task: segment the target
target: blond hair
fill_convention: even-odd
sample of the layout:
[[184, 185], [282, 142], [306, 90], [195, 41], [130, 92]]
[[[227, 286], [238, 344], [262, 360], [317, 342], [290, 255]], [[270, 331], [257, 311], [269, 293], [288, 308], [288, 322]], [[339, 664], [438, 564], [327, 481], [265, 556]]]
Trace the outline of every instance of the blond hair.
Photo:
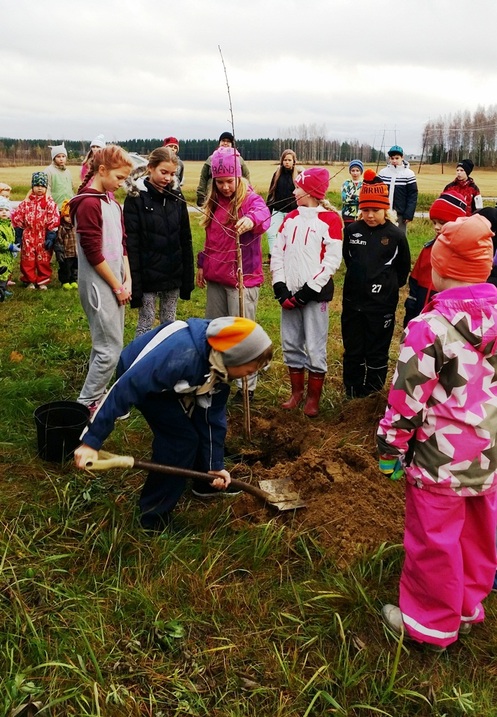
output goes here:
[[[236, 179], [236, 189], [234, 195], [230, 201], [230, 209], [228, 223], [238, 221], [238, 217], [240, 210], [249, 190], [249, 183], [245, 178], [241, 177]], [[215, 179], [213, 179], [205, 202], [202, 208], [203, 214], [199, 225], [205, 228], [211, 224], [216, 209], [219, 205], [219, 200], [222, 195], [218, 192]]]

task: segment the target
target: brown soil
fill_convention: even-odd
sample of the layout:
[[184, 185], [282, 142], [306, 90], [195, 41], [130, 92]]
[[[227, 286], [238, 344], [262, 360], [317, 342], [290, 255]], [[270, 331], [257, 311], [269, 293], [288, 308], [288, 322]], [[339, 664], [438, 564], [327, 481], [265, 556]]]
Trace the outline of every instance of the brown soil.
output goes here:
[[[390, 481], [379, 473], [375, 439], [376, 427], [385, 407], [385, 398], [379, 395], [362, 399], [356, 399], [345, 404], [340, 415], [334, 420], [323, 418], [307, 419], [301, 411], [266, 410], [260, 416], [255, 403], [251, 418], [252, 447], [236, 457], [232, 476], [255, 483], [268, 479], [291, 478], [296, 489], [308, 506], [303, 509], [281, 513], [278, 519], [289, 522], [301, 531], [308, 531], [316, 536], [320, 544], [330, 550], [339, 563], [346, 565], [361, 554], [376, 550], [383, 542], [402, 543], [404, 510], [403, 485]], [[258, 500], [244, 493], [232, 507], [238, 517], [258, 521], [266, 520], [275, 515], [275, 509], [263, 506]], [[241, 435], [243, 431], [243, 418], [241, 410], [231, 411], [230, 436]]]

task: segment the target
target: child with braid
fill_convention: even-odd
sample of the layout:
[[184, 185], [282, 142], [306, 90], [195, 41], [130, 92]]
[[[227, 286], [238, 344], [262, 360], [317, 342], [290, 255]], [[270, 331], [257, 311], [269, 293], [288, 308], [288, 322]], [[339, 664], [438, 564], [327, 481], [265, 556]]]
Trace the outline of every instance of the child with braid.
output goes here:
[[[254, 320], [261, 286], [264, 280], [262, 261], [261, 237], [270, 225], [270, 212], [264, 201], [250, 186], [243, 176], [239, 153], [233, 147], [220, 147], [212, 154], [211, 169], [213, 181], [203, 209], [204, 213], [201, 224], [206, 230], [205, 248], [198, 254], [197, 286], [207, 289], [206, 318], [212, 319], [227, 315], [236, 316], [240, 314], [239, 299], [239, 281], [237, 246], [237, 235], [240, 245], [244, 292], [244, 317]], [[249, 397], [252, 399], [258, 377], [254, 375], [248, 378]], [[240, 390], [237, 398], [241, 398]]]
[[78, 285], [81, 302], [88, 319], [92, 342], [89, 370], [78, 400], [89, 408], [92, 414], [96, 411], [117, 364], [123, 344], [125, 306], [131, 299], [131, 280], [126, 248], [124, 227], [121, 207], [110, 195], [123, 185], [133, 166], [132, 160], [123, 149], [115, 145], [109, 145], [95, 152], [92, 165], [76, 195], [70, 202], [71, 218], [76, 230], [79, 272]]

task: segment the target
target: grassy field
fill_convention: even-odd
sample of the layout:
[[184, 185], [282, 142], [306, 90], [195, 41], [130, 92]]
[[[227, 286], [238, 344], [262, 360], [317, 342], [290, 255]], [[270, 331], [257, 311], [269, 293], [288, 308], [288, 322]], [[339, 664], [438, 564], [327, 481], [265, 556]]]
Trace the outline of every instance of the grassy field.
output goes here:
[[[418, 186], [420, 194], [419, 209], [424, 210], [428, 209], [430, 204], [442, 190], [444, 186], [455, 178], [455, 165], [445, 165], [443, 174], [440, 165], [423, 165], [419, 174], [417, 165], [412, 165], [412, 169], [416, 172]], [[42, 169], [42, 167], [0, 167], [0, 181], [8, 182], [13, 188], [12, 199], [18, 200], [23, 199], [29, 186], [32, 172]], [[267, 161], [249, 162], [251, 182], [257, 191], [266, 195], [272, 175], [278, 165]], [[477, 169], [471, 174], [484, 197], [497, 197], [497, 171], [483, 169]], [[189, 201], [195, 202], [195, 192], [203, 162], [186, 162], [185, 167], [183, 191]], [[331, 178], [330, 189], [331, 198], [338, 203], [342, 183], [349, 177], [347, 169], [348, 165], [338, 165], [328, 166]], [[70, 170], [73, 176], [75, 189], [79, 183], [79, 166], [71, 166]], [[374, 170], [376, 166], [371, 165]]]
[[[385, 544], [346, 568], [309, 532], [301, 532], [291, 521], [275, 517], [259, 524], [236, 518], [227, 504], [203, 505], [185, 495], [178, 508], [175, 530], [151, 539], [138, 528], [135, 505], [143, 477], [137, 471], [114, 472], [93, 477], [66, 466], [45, 463], [37, 457], [33, 410], [41, 404], [63, 398], [75, 399], [84, 379], [90, 346], [87, 324], [76, 292], [65, 292], [55, 285], [46, 292], [27, 292], [16, 286], [13, 297], [0, 305], [1, 425], [0, 474], [0, 714], [5, 716], [31, 698], [45, 706], [39, 715], [86, 717], [316, 717], [321, 715], [413, 717], [497, 716], [495, 681], [497, 598], [488, 599], [486, 625], [464, 642], [440, 656], [418, 650], [390, 638], [379, 620], [379, 606], [396, 592], [402, 557], [401, 546]], [[267, 281], [262, 291], [258, 316], [276, 342], [276, 357], [271, 371], [260, 381], [258, 412], [276, 404], [286, 381], [279, 348], [279, 310]], [[141, 417], [133, 412], [130, 420], [117, 426], [106, 447], [117, 452], [147, 456], [149, 437]], [[329, 350], [330, 366], [340, 366], [339, 289], [332, 305]], [[413, 258], [432, 233], [428, 221], [416, 219], [409, 232]], [[196, 289], [190, 302], [180, 302], [179, 318], [203, 315], [205, 294]], [[319, 421], [331, 426], [343, 407], [339, 395], [327, 402]], [[253, 163], [254, 183], [264, 189], [274, 167], [264, 163]], [[193, 191], [200, 166], [187, 166], [186, 192]], [[133, 338], [137, 312], [127, 311], [126, 340]], [[202, 245], [203, 236], [194, 214], [192, 220], [196, 249]], [[239, 451], [243, 438], [229, 434], [230, 454]], [[26, 168], [25, 175], [16, 174], [21, 187], [33, 168]], [[0, 178], [14, 185], [13, 177], [0, 170]], [[340, 384], [339, 368], [330, 381]], [[340, 288], [343, 271], [336, 278]]]

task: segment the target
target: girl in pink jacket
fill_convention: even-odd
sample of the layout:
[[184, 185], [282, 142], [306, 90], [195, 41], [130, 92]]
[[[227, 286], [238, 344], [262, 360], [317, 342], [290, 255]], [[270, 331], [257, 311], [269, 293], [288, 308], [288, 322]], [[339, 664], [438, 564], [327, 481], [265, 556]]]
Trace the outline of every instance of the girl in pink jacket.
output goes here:
[[[207, 287], [206, 318], [213, 319], [222, 316], [240, 316], [240, 285], [243, 281], [244, 317], [254, 320], [259, 296], [259, 289], [263, 282], [262, 252], [261, 239], [270, 224], [270, 212], [262, 198], [250, 186], [242, 176], [239, 152], [231, 147], [220, 147], [213, 153], [211, 167], [213, 182], [203, 210], [204, 214], [200, 224], [206, 228], [205, 248], [198, 254], [197, 286], [201, 288]], [[249, 395], [252, 398], [256, 385], [256, 375], [248, 377]]]

